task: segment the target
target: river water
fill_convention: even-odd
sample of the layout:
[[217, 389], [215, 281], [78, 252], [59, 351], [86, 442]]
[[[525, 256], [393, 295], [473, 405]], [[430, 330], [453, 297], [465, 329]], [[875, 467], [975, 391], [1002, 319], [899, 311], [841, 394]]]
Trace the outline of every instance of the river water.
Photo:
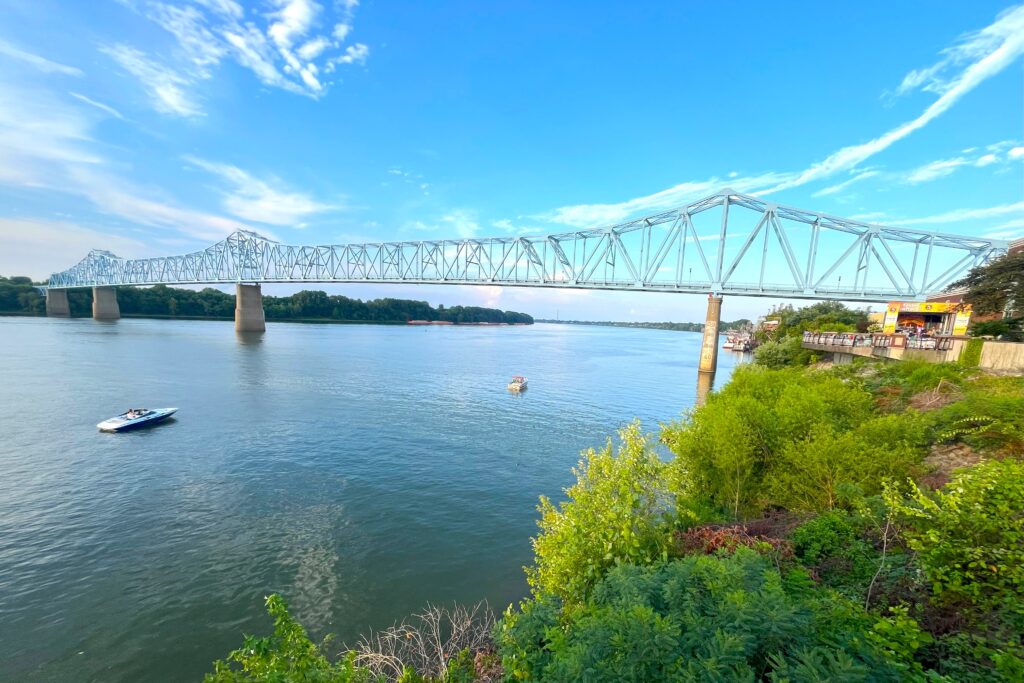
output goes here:
[[[538, 495], [558, 497], [582, 448], [601, 445], [615, 429], [638, 416], [651, 431], [694, 403], [699, 333], [559, 325], [493, 328], [270, 324], [264, 337], [238, 338], [229, 323], [126, 319], [113, 323], [35, 318], [0, 318], [0, 681], [196, 681], [249, 633], [266, 634], [272, 629], [262, 605], [264, 595], [279, 591], [315, 638], [330, 632], [349, 642], [368, 629], [386, 626], [430, 603], [489, 601], [497, 610], [526, 594], [522, 566], [530, 561]], [[181, 408], [177, 420], [135, 433], [103, 434], [94, 424], [133, 406]], [[528, 375], [531, 387], [521, 396], [505, 391], [511, 374]], [[721, 353], [718, 383], [725, 381], [737, 357]]]

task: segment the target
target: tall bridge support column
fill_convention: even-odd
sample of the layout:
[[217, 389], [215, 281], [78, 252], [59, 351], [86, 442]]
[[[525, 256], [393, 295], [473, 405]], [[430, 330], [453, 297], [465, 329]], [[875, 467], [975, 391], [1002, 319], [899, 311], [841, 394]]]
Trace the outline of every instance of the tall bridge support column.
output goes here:
[[713, 380], [717, 369], [717, 361], [719, 345], [719, 331], [723, 296], [712, 294], [708, 298], [708, 305], [698, 369], [698, 392], [697, 401], [698, 405], [703, 404], [713, 384]]
[[115, 287], [93, 287], [93, 294], [92, 311], [94, 320], [110, 321], [120, 319], [120, 311]]
[[46, 313], [47, 317], [70, 317], [70, 309], [67, 289], [46, 289], [45, 303]]
[[266, 328], [261, 289], [260, 284], [244, 284], [238, 283], [236, 290], [235, 328], [237, 332], [264, 332]]

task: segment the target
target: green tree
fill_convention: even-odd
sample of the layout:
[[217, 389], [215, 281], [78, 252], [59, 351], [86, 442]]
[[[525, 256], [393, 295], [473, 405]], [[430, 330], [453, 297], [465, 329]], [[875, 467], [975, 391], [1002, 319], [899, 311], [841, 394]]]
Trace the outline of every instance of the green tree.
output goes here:
[[971, 304], [974, 311], [978, 313], [1003, 313], [1009, 306], [1024, 307], [1024, 278], [1021, 274], [1024, 270], [1024, 250], [994, 260], [987, 264], [973, 268], [966, 276], [950, 284], [946, 291], [957, 289], [968, 289], [964, 296], [964, 301]]

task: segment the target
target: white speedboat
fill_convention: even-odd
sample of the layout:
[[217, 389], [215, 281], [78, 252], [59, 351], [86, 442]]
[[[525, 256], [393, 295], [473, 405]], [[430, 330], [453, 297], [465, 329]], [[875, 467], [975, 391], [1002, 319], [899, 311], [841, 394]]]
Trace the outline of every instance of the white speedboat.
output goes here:
[[176, 413], [177, 408], [170, 408], [150, 409], [141, 408], [137, 409], [131, 409], [122, 414], [104, 421], [97, 425], [99, 430], [111, 432], [119, 432], [154, 424], [164, 420]]
[[526, 390], [528, 385], [527, 379], [522, 376], [514, 376], [508, 386], [508, 390], [515, 392], [520, 392]]

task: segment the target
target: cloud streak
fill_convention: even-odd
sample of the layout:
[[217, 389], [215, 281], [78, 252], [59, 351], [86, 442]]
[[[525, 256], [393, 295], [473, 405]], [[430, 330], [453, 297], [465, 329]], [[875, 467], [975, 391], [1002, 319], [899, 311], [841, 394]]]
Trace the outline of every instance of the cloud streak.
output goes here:
[[157, 60], [128, 45], [105, 46], [103, 50], [140, 81], [159, 112], [184, 117], [194, 117], [202, 114], [195, 91], [200, 82], [212, 78], [215, 69], [227, 58], [251, 71], [262, 84], [290, 92], [317, 98], [325, 95], [332, 83], [324, 78], [342, 65], [364, 64], [370, 55], [369, 47], [363, 43], [345, 44], [351, 32], [356, 2], [339, 2], [333, 22], [329, 21], [324, 7], [313, 0], [272, 0], [270, 12], [252, 11], [247, 16], [245, 8], [232, 0], [195, 0], [195, 4], [181, 6], [154, 0], [129, 5], [173, 36], [176, 43], [176, 53], [172, 60]]
[[[908, 74], [900, 88], [903, 93], [919, 87], [941, 95], [917, 117], [867, 142], [844, 147], [799, 172], [770, 172], [755, 176], [731, 178], [726, 182], [716, 177], [703, 181], [689, 181], [652, 194], [616, 203], [562, 206], [538, 217], [551, 222], [577, 227], [620, 222], [634, 215], [670, 208], [729, 186], [758, 195], [767, 195], [813, 183], [856, 168], [868, 159], [917, 131], [947, 111], [980, 84], [1001, 72], [1024, 53], [1024, 4], [1001, 13], [991, 25], [963, 37], [958, 44], [943, 51], [943, 58], [931, 67]], [[867, 176], [861, 174], [845, 182], [820, 191], [817, 196], [832, 194]]]
[[67, 76], [80, 77], [85, 74], [80, 69], [62, 64], [25, 51], [5, 41], [0, 40], [0, 55], [28, 64], [37, 70], [49, 74], [58, 74]]
[[342, 209], [342, 206], [322, 203], [303, 193], [291, 191], [280, 187], [278, 181], [268, 181], [257, 178], [237, 166], [207, 160], [192, 156], [185, 156], [184, 160], [189, 164], [218, 177], [230, 187], [231, 191], [223, 192], [223, 208], [233, 215], [246, 220], [275, 225], [294, 227], [303, 227], [302, 222], [315, 214]]

